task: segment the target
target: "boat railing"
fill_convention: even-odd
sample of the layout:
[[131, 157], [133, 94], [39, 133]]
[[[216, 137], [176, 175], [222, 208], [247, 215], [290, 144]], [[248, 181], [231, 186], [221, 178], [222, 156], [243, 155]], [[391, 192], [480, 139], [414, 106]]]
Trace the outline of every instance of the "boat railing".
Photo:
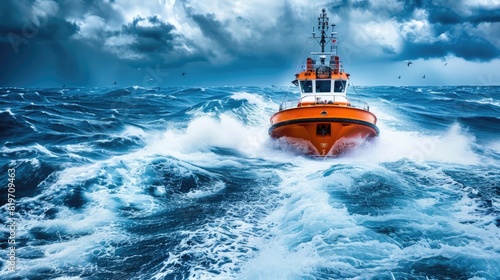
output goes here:
[[369, 105], [365, 102], [359, 99], [353, 98], [348, 98], [343, 95], [325, 95], [313, 95], [305, 96], [299, 99], [286, 100], [281, 104], [279, 109], [280, 111], [299, 107], [322, 106], [332, 106], [349, 107], [361, 109], [369, 111]]

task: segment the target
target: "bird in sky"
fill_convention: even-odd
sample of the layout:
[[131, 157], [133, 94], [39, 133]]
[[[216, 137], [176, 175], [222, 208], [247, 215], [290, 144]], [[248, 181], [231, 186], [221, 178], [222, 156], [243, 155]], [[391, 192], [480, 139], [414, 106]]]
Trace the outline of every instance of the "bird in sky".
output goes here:
[[185, 76], [187, 74], [184, 72], [183, 71], [182, 76]]
[[443, 65], [446, 66], [448, 63], [447, 62]]
[[426, 75], [425, 77], [425, 73], [422, 78], [425, 79]]
[[112, 84], [116, 85], [117, 84], [116, 81]]
[[414, 64], [410, 61], [407, 61], [407, 65], [409, 68], [410, 64]]
[[399, 75], [398, 78], [399, 80], [401, 77], [401, 75]]

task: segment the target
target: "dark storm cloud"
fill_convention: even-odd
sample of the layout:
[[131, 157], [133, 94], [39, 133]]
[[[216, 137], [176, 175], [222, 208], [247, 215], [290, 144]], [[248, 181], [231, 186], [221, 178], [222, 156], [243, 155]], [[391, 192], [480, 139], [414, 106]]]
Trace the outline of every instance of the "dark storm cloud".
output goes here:
[[53, 40], [57, 41], [64, 40], [70, 37], [75, 34], [79, 30], [76, 24], [72, 23], [60, 18], [52, 17], [45, 21], [43, 25], [39, 26], [38, 32], [34, 38], [36, 40]]
[[[194, 13], [191, 9], [187, 9], [189, 18], [195, 23], [205, 38], [209, 38], [212, 43], [210, 47], [204, 46], [200, 51], [211, 57], [216, 59], [220, 53], [231, 56], [237, 63], [237, 69], [250, 69], [258, 67], [281, 67], [290, 65], [290, 53], [294, 54], [299, 53], [303, 48], [303, 37], [297, 40], [296, 32], [304, 27], [302, 21], [298, 19], [296, 13], [290, 5], [285, 4], [280, 12], [270, 16], [276, 17], [275, 24], [270, 24], [265, 27], [255, 28], [255, 20], [246, 14], [242, 14], [236, 15], [228, 20], [222, 20], [218, 19], [217, 14], [212, 13], [200, 14]], [[242, 39], [238, 39], [233, 28], [240, 29], [256, 36], [248, 35]]]
[[173, 49], [174, 40], [176, 36], [172, 32], [175, 28], [174, 26], [163, 22], [156, 16], [145, 18], [138, 17], [133, 20], [133, 22], [123, 26], [122, 30], [118, 32], [112, 32], [111, 35], [132, 35], [136, 40], [128, 46], [135, 52], [144, 55], [144, 61], [148, 61], [154, 59], [158, 59], [163, 53], [167, 53]]
[[486, 40], [478, 38], [470, 38], [470, 40], [462, 40], [462, 42], [450, 47], [454, 54], [467, 60], [476, 61], [488, 61], [494, 58], [499, 57], [500, 53], [499, 49]]
[[406, 45], [404, 50], [398, 57], [409, 59], [428, 58], [440, 58], [451, 54], [472, 61], [487, 61], [500, 55], [500, 53], [497, 48], [490, 43], [482, 39], [474, 38], [465, 38], [460, 40], [456, 40], [454, 43], [444, 42], [437, 42], [432, 44], [415, 43]]
[[470, 30], [472, 25], [454, 25], [451, 29], [449, 24], [447, 25], [433, 24], [437, 34], [449, 33], [447, 40], [438, 40], [431, 42], [417, 42], [405, 41], [403, 50], [397, 58], [407, 59], [428, 58], [438, 58], [450, 55], [452, 55], [471, 61], [489, 61], [499, 57], [500, 53], [499, 48], [489, 41], [474, 34]]
[[3, 70], [0, 76], [0, 85], [23, 82], [30, 83], [42, 79], [51, 79], [56, 76], [80, 80], [85, 80], [85, 75], [79, 65], [77, 57], [68, 46], [69, 39], [79, 31], [76, 24], [66, 20], [57, 14], [57, 4], [53, 2], [41, 3], [49, 5], [38, 7], [36, 1], [21, 1], [2, 1], [0, 5], [0, 48], [0, 66]]
[[431, 6], [428, 10], [429, 14], [429, 21], [432, 23], [437, 23], [447, 25], [451, 25], [462, 24], [467, 23], [476, 24], [484, 22], [500, 22], [500, 9], [489, 9], [484, 7], [468, 8], [465, 14], [461, 14], [446, 6]]
[[[214, 14], [191, 14], [191, 19], [197, 24], [200, 29], [202, 33], [206, 38], [210, 38], [217, 48], [217, 51], [221, 51], [227, 54], [233, 54], [238, 53], [242, 54], [246, 53], [239, 50], [239, 46], [227, 29], [221, 22], [217, 20]], [[216, 51], [209, 50], [204, 52], [211, 57], [216, 58], [217, 56]]]
[[474, 15], [470, 16], [468, 20], [472, 23], [491, 22], [500, 22], [500, 9], [493, 10], [487, 9], [476, 9]]
[[[174, 60], [170, 59], [176, 38], [173, 32], [175, 27], [164, 22], [156, 16], [137, 17], [131, 22], [126, 23], [122, 15], [112, 8], [113, 2], [91, 1], [71, 1], [65, 0], [55, 1], [8, 0], [0, 2], [0, 65], [3, 70], [0, 76], [0, 86], [19, 83], [32, 84], [41, 81], [50, 81], [84, 85], [92, 81], [92, 76], [102, 76], [102, 72], [111, 73], [103, 69], [109, 66], [122, 64], [124, 68], [137, 69], [151, 64], [151, 69], [157, 69], [156, 65], [163, 63], [180, 66], [179, 59], [183, 54], [179, 52]], [[99, 17], [106, 23], [112, 23], [117, 26], [123, 26], [115, 30], [91, 30], [91, 39], [84, 36], [89, 34], [80, 34], [79, 26], [75, 20], [85, 20], [88, 15]], [[128, 36], [133, 39], [129, 43], [116, 46], [108, 39], [114, 36]], [[120, 57], [122, 51], [136, 55], [134, 59]], [[187, 56], [189, 61], [201, 60], [199, 57]], [[145, 74], [140, 74], [137, 70], [133, 73], [141, 80]]]
[[[79, 30], [76, 24], [68, 21], [56, 15], [51, 15], [47, 14], [43, 15], [36, 15], [26, 1], [3, 1], [0, 5], [0, 16], [2, 19], [0, 22], [0, 34], [2, 42], [10, 42], [14, 41], [19, 44], [19, 40], [23, 41], [30, 40], [64, 40], [75, 34]], [[17, 48], [13, 45], [14, 50]]]
[[462, 23], [463, 18], [458, 13], [442, 8], [440, 8], [435, 10], [430, 13], [429, 18], [430, 22], [435, 23], [439, 23], [445, 25], [453, 25], [457, 24]]
[[[53, 15], [43, 12], [37, 15], [38, 9], [32, 5], [37, 1], [27, 0], [5, 0], [0, 2], [0, 15], [2, 19], [0, 22], [0, 27], [1, 35], [5, 36], [7, 32], [16, 32], [21, 33], [23, 28], [33, 25], [43, 32], [43, 38], [52, 37], [46, 34], [54, 31], [65, 33], [66, 37], [73, 35], [77, 31], [76, 24], [65, 19], [66, 16], [80, 17], [87, 14], [99, 16], [111, 22], [115, 21], [120, 22], [124, 21], [122, 15], [113, 10], [112, 5], [115, 1], [105, 2], [97, 0], [74, 1], [66, 0], [60, 0], [46, 1], [57, 5], [57, 13]], [[162, 22], [155, 16], [144, 18], [138, 16], [135, 20], [124, 27], [125, 30], [131, 32], [137, 31], [137, 34], [143, 34], [147, 37], [150, 31], [146, 28], [137, 27], [137, 22], [146, 21], [157, 25], [165, 31], [169, 32], [173, 27]], [[40, 20], [40, 24], [36, 23]]]
[[2, 20], [0, 22], [0, 34], [3, 38], [11, 29], [19, 27], [23, 25], [22, 19], [21, 15], [29, 10], [27, 6], [22, 5], [22, 1], [14, 1], [9, 0], [5, 1], [0, 1], [0, 16]]
[[204, 15], [198, 14], [193, 14], [191, 17], [198, 25], [204, 35], [210, 38], [214, 41], [225, 48], [232, 47], [230, 46], [234, 44], [231, 40], [232, 37], [229, 32], [227, 32], [225, 27], [223, 26], [221, 22], [217, 20], [214, 14], [208, 14]]

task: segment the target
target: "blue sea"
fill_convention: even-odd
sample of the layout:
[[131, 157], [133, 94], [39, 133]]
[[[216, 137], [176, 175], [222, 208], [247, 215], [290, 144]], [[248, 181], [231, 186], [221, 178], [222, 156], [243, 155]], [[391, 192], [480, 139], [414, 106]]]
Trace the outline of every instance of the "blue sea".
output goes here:
[[298, 98], [297, 88], [289, 87], [135, 88], [0, 88], [0, 194], [1, 246], [0, 279], [392, 279], [500, 279], [500, 87], [351, 87], [349, 95], [366, 101], [378, 119], [379, 137], [335, 158], [313, 158], [303, 155], [284, 141], [268, 137], [269, 119], [284, 99]]

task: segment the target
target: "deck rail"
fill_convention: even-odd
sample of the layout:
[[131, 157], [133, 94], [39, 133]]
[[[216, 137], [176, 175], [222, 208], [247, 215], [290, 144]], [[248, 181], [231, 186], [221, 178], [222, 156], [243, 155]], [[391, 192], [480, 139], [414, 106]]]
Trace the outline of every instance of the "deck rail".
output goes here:
[[305, 96], [299, 99], [293, 99], [282, 101], [284, 102], [280, 104], [279, 111], [300, 107], [317, 106], [332, 106], [349, 107], [362, 109], [369, 112], [369, 105], [365, 102], [359, 99], [352, 98], [348, 98], [343, 95], [313, 95]]

